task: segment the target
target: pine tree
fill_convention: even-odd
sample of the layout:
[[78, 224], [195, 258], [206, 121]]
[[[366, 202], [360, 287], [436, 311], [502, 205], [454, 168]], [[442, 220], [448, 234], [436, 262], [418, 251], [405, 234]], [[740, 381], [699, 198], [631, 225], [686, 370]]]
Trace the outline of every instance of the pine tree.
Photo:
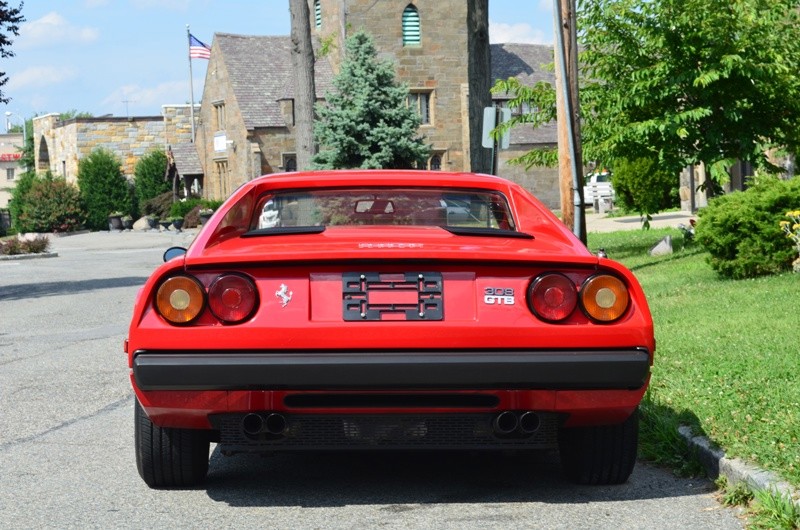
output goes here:
[[360, 31], [349, 37], [346, 43], [346, 57], [342, 64], [340, 72], [332, 81], [336, 92], [326, 94], [326, 103], [317, 105], [318, 120], [314, 128], [315, 138], [321, 149], [314, 157], [315, 167], [324, 169], [362, 168], [369, 169], [392, 168], [413, 168], [424, 164], [430, 152], [430, 147], [416, 134], [421, 120], [414, 110], [407, 105], [408, 87], [396, 83], [393, 65], [387, 61], [379, 61], [372, 39], [367, 33]]

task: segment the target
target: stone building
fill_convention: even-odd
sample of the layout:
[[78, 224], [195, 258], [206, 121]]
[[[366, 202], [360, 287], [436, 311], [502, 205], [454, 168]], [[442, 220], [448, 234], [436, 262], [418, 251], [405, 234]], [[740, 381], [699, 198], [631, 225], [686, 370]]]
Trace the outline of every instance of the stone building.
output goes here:
[[[472, 128], [482, 129], [482, 123], [469, 123], [468, 114], [469, 82], [467, 68], [470, 59], [468, 53], [467, 0], [309, 0], [312, 34], [317, 52], [315, 75], [318, 100], [332, 89], [331, 80], [341, 65], [346, 37], [362, 28], [372, 35], [380, 58], [391, 60], [396, 66], [396, 78], [409, 86], [409, 104], [416, 108], [421, 118], [420, 132], [433, 149], [427, 168], [454, 171], [470, 171], [469, 135]], [[289, 36], [250, 36], [219, 33], [214, 36], [204, 87], [196, 145], [206, 177], [206, 196], [224, 199], [243, 182], [263, 174], [296, 169], [293, 106], [294, 86]], [[560, 204], [557, 172], [553, 169], [536, 169], [525, 171], [521, 166], [509, 166], [506, 161], [536, 146], [556, 146], [555, 126], [536, 130], [514, 130], [511, 137], [511, 148], [497, 153], [498, 174], [522, 183], [553, 208]], [[502, 44], [491, 46], [492, 79], [517, 76], [526, 84], [543, 80], [553, 82], [553, 74], [542, 67], [552, 61], [552, 47], [538, 45]], [[495, 103], [501, 107], [507, 98], [498, 96]], [[328, 52], [318, 53], [323, 46]]]
[[[39, 171], [49, 170], [55, 175], [60, 176], [73, 183], [77, 180], [79, 161], [96, 149], [103, 148], [113, 153], [120, 159], [123, 174], [132, 180], [136, 164], [142, 156], [157, 148], [166, 151], [173, 146], [176, 164], [181, 175], [188, 174], [199, 179], [194, 187], [199, 190], [202, 186], [201, 175], [196, 174], [199, 163], [195, 149], [191, 145], [191, 105], [163, 105], [161, 116], [72, 118], [61, 122], [58, 114], [49, 114], [33, 118], [35, 167]], [[185, 144], [189, 144], [190, 149], [185, 149]]]

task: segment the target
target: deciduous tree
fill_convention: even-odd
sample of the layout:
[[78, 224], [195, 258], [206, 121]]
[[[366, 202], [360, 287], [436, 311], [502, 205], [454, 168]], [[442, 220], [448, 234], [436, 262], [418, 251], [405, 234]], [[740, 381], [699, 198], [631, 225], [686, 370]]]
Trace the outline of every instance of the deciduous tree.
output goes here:
[[[7, 58], [12, 57], [16, 54], [9, 48], [13, 42], [10, 36], [19, 36], [19, 25], [26, 20], [21, 14], [24, 3], [22, 1], [17, 8], [10, 7], [7, 1], [0, 0], [0, 58]], [[8, 79], [5, 72], [0, 72], [0, 87], [2, 87], [7, 83]], [[0, 103], [8, 103], [10, 100], [0, 89]]]

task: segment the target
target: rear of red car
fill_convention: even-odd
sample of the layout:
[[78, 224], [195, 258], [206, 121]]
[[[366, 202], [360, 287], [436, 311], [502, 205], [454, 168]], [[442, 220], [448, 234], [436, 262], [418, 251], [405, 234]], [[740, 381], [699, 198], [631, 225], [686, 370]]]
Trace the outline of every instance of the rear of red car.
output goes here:
[[637, 407], [647, 386], [654, 349], [653, 328], [645, 298], [633, 275], [617, 263], [594, 256], [524, 189], [496, 177], [456, 174], [397, 172], [335, 172], [263, 177], [241, 188], [219, 211], [185, 254], [159, 267], [144, 287], [136, 303], [127, 348], [136, 398], [137, 464], [144, 480], [153, 487], [200, 484], [207, 470], [209, 441], [219, 443], [223, 453], [351, 449], [559, 449], [567, 476], [581, 483], [612, 483], [626, 481], [636, 459]]

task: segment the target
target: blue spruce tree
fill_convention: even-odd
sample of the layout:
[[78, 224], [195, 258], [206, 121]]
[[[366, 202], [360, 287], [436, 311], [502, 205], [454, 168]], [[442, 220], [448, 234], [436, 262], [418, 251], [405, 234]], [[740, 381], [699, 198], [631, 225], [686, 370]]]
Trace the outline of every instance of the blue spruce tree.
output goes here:
[[314, 129], [315, 140], [321, 147], [313, 160], [316, 168], [325, 169], [363, 168], [368, 169], [423, 167], [431, 149], [417, 133], [420, 122], [419, 115], [407, 105], [408, 87], [396, 83], [393, 65], [387, 61], [379, 61], [372, 39], [367, 33], [360, 31], [348, 38], [346, 44], [346, 57], [342, 64], [340, 72], [333, 81], [336, 92], [326, 94], [326, 103], [316, 105], [317, 119]]

